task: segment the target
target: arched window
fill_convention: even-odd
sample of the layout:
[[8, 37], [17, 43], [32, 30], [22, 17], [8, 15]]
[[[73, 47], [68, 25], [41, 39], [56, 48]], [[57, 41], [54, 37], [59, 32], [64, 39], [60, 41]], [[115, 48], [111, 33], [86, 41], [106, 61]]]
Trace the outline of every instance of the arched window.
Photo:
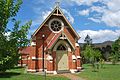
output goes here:
[[65, 46], [61, 44], [61, 45], [58, 46], [57, 50], [64, 50], [65, 52], [66, 48]]

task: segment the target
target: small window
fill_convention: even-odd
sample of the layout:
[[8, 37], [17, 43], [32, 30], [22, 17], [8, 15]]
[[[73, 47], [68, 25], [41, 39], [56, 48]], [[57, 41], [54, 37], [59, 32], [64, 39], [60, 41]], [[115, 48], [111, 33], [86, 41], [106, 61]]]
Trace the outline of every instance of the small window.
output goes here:
[[58, 46], [57, 50], [66, 50], [66, 47], [65, 46], [61, 44], [61, 45]]

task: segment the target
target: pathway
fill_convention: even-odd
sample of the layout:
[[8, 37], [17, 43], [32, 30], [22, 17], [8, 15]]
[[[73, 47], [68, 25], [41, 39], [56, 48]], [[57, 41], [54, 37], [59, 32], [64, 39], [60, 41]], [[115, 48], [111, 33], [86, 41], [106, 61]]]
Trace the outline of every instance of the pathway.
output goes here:
[[72, 80], [86, 80], [82, 78], [73, 74], [69, 73], [65, 73], [63, 74], [59, 74], [66, 77]]

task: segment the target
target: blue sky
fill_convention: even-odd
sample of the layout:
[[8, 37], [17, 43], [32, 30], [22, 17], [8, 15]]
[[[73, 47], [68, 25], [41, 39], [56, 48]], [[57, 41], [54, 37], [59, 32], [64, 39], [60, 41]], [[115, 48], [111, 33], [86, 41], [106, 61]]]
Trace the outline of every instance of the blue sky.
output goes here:
[[[113, 40], [113, 41], [118, 38], [119, 35], [120, 37], [120, 8], [119, 3], [120, 5], [120, 0], [59, 0], [60, 2], [60, 6], [67, 18], [76, 31], [77, 31], [81, 38], [81, 39], [78, 41], [83, 43], [86, 35], [89, 34], [92, 39], [93, 39], [93, 43], [97, 43], [102, 42], [109, 40]], [[23, 4], [21, 6], [20, 10], [17, 15], [17, 20], [20, 20], [23, 24], [30, 20], [32, 20], [32, 25], [28, 36], [30, 39], [30, 36], [39, 26], [43, 21], [50, 13], [54, 8], [56, 0], [23, 0]], [[11, 23], [9, 23], [9, 26], [11, 26]]]

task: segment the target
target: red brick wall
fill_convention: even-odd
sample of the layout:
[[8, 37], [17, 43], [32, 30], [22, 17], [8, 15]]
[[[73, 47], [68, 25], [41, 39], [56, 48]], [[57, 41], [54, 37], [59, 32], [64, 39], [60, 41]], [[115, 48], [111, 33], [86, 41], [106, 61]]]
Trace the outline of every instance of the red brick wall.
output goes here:
[[[79, 56], [80, 56], [80, 48], [81, 47], [77, 46], [75, 52], [76, 57]], [[77, 67], [82, 67], [81, 62], [81, 58], [77, 58]]]
[[56, 71], [57, 70], [56, 61], [56, 51], [54, 51], [52, 52], [53, 60], [53, 70]]
[[35, 60], [32, 60], [32, 57], [35, 57], [36, 49], [36, 47], [31, 47], [33, 46], [29, 47], [30, 59], [28, 62], [28, 69], [35, 69]]
[[71, 30], [68, 30], [70, 29], [65, 27], [64, 30], [65, 35], [66, 35], [74, 47], [75, 47], [75, 36], [73, 35]]
[[68, 61], [69, 69], [72, 69], [72, 52], [68, 52]]
[[38, 60], [37, 63], [38, 64], [37, 67], [38, 69], [42, 69], [42, 61], [43, 47], [43, 42], [42, 35], [44, 34], [45, 35], [44, 42], [44, 47], [46, 47], [48, 43], [51, 39], [54, 34], [51, 32], [48, 26], [43, 26], [39, 32], [38, 30], [38, 33], [36, 35], [36, 55], [38, 58], [42, 58]]

